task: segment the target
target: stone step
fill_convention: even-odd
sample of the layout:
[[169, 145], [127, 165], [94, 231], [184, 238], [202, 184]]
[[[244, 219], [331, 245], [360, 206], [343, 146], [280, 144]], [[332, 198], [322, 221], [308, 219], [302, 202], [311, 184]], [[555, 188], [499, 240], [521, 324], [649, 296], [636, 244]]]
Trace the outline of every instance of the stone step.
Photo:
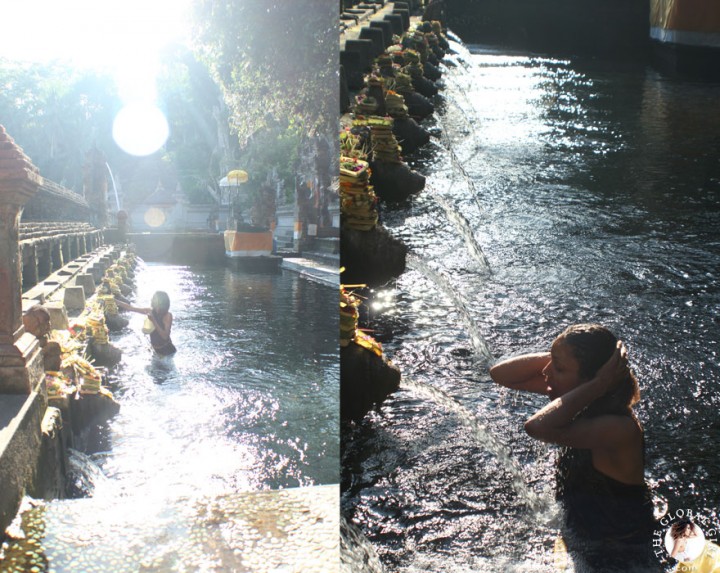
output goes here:
[[315, 238], [313, 241], [311, 251], [321, 253], [337, 254], [339, 253], [340, 245], [340, 239], [336, 237], [324, 237], [322, 238]]

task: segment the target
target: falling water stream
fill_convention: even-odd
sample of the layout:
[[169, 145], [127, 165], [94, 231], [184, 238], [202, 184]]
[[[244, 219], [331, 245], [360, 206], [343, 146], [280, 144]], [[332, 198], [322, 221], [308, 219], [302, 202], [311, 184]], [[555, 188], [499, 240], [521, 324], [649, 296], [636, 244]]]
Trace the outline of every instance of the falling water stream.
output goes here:
[[407, 270], [400, 278], [369, 294], [366, 322], [404, 376], [400, 390], [359, 424], [343, 428], [343, 511], [368, 537], [388, 572], [555, 572], [558, 522], [553, 500], [555, 448], [528, 438], [522, 422], [547, 402], [543, 396], [524, 394], [494, 385], [487, 374], [492, 360], [525, 352], [547, 350], [554, 337], [570, 323], [602, 322], [625, 341], [644, 396], [636, 408], [646, 434], [646, 477], [652, 487], [658, 513], [690, 509], [717, 524], [720, 501], [720, 467], [714, 446], [720, 439], [717, 413], [720, 402], [720, 155], [720, 85], [666, 78], [643, 63], [562, 59], [522, 53], [509, 54], [453, 42], [452, 66], [443, 66], [445, 89], [428, 127], [441, 136], [409, 160], [427, 179], [427, 189], [404, 206], [383, 209], [384, 224], [411, 249]]

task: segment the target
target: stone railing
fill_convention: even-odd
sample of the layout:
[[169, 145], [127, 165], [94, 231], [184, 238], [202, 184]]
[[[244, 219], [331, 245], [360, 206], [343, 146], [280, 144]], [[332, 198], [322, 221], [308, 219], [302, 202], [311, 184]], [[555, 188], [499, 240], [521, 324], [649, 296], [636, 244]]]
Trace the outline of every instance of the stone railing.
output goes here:
[[23, 213], [23, 220], [44, 221], [55, 221], [59, 220], [70, 221], [87, 221], [91, 219], [92, 214], [90, 206], [84, 197], [75, 192], [42, 177], [42, 181], [35, 195], [26, 204]]
[[22, 271], [22, 290], [26, 291], [69, 262], [95, 249], [103, 243], [103, 233], [88, 223], [66, 222], [31, 222], [19, 224], [19, 243], [21, 251]]

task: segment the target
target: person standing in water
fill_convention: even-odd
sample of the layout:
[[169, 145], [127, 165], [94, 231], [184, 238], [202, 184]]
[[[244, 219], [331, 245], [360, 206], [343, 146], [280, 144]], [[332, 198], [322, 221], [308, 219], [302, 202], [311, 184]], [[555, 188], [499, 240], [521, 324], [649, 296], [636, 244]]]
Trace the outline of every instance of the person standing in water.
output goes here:
[[143, 329], [150, 337], [150, 341], [154, 351], [161, 356], [167, 356], [175, 353], [176, 349], [170, 337], [173, 320], [172, 313], [169, 312], [170, 302], [169, 297], [165, 291], [156, 291], [151, 300], [151, 308], [137, 307], [132, 306], [128, 302], [121, 300], [116, 301], [119, 308], [147, 315], [146, 325]]
[[596, 324], [577, 324], [569, 327], [555, 339], [549, 352], [527, 354], [504, 360], [491, 367], [490, 374], [494, 382], [510, 388], [545, 394], [552, 401], [525, 421], [525, 429], [532, 438], [562, 446], [556, 466], [557, 496], [565, 512], [563, 536], [571, 553], [580, 555], [592, 571], [659, 571], [659, 565], [652, 556], [652, 535], [655, 528], [652, 497], [644, 476], [644, 431], [632, 408], [639, 401], [640, 395], [637, 379], [628, 367], [626, 347], [608, 329]]

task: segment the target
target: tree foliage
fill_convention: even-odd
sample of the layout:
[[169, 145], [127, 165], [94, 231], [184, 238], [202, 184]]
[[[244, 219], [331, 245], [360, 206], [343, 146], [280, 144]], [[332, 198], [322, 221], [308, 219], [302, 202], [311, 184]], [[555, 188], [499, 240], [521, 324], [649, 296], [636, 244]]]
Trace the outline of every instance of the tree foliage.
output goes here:
[[95, 146], [105, 155], [116, 181], [123, 190], [126, 202], [139, 203], [156, 188], [158, 182], [174, 187], [178, 180], [192, 202], [206, 202], [210, 200], [206, 187], [215, 185], [224, 168], [224, 156], [238, 151], [232, 146], [220, 88], [215, 84], [204, 65], [198, 61], [189, 49], [177, 46], [164, 52], [158, 85], [159, 105], [166, 114], [170, 128], [170, 136], [163, 150], [149, 157], [134, 157], [121, 150], [113, 140], [112, 129], [114, 118], [123, 105], [114, 78], [108, 74], [92, 70], [78, 70], [59, 62], [43, 64], [0, 61], [0, 121], [45, 177], [81, 194], [83, 187], [83, 169], [88, 151]]
[[208, 201], [207, 187], [216, 187], [218, 179], [226, 173], [228, 158], [237, 154], [237, 144], [231, 141], [227, 115], [220, 88], [212, 79], [206, 67], [185, 47], [178, 46], [165, 53], [161, 73], [158, 79], [159, 95], [170, 125], [170, 135], [165, 147], [167, 161], [175, 166], [177, 177], [186, 193], [195, 202]]
[[[318, 132], [333, 140], [336, 132], [338, 100], [338, 64], [337, 5], [331, 0], [196, 0], [197, 46], [193, 51], [176, 47], [165, 52], [158, 84], [159, 105], [166, 113], [171, 133], [164, 149], [151, 157], [139, 158], [125, 154], [112, 139], [112, 123], [122, 104], [114, 79], [105, 72], [75, 69], [63, 63], [24, 64], [0, 60], [0, 122], [46, 177], [81, 193], [86, 153], [94, 146], [103, 152], [129, 203], [142, 201], [162, 181], [166, 188], [179, 182], [194, 202], [209, 201], [208, 188], [240, 161], [246, 162], [253, 183], [259, 185], [271, 171], [291, 187], [303, 138]], [[231, 126], [238, 137], [230, 137]]]
[[113, 147], [111, 132], [112, 119], [121, 107], [114, 84], [108, 76], [87, 70], [79, 71], [58, 63], [43, 65], [0, 61], [0, 122], [40, 170], [43, 176], [79, 192], [82, 190], [83, 176], [82, 169], [87, 151], [94, 145], [105, 150]]
[[330, 0], [195, 0], [197, 35], [201, 52], [218, 79], [231, 112], [231, 122], [242, 145], [251, 135], [274, 121], [286, 122], [293, 121], [309, 134], [315, 132], [336, 133], [339, 100], [337, 4]]

